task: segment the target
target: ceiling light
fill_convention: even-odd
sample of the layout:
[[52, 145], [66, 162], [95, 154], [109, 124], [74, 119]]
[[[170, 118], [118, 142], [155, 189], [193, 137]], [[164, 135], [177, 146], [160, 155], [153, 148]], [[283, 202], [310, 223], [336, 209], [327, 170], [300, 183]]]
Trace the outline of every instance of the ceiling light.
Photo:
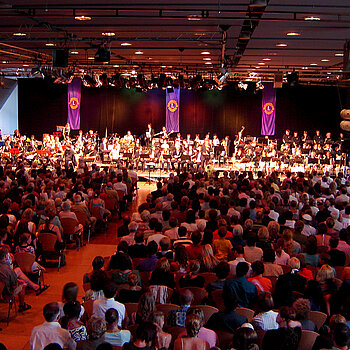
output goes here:
[[126, 42], [122, 43], [121, 42], [121, 46], [130, 46], [133, 44]]
[[345, 55], [342, 53], [335, 53], [335, 56], [339, 57], [343, 57]]
[[262, 68], [259, 66], [254, 67], [257, 69]]
[[20, 32], [16, 32], [12, 34], [15, 36], [17, 36], [22, 37], [28, 35], [26, 33]]
[[284, 43], [279, 43], [275, 45], [278, 47], [287, 47], [288, 45]]
[[91, 20], [91, 17], [82, 15], [83, 16], [75, 16], [75, 19], [81, 21], [87, 21]]
[[148, 60], [152, 60], [153, 58], [152, 57], [148, 57]]
[[190, 15], [186, 18], [190, 21], [200, 21], [201, 19], [202, 18], [198, 15]]
[[165, 68], [167, 67], [163, 65], [162, 67], [161, 65], [161, 68]]
[[110, 37], [115, 36], [115, 33], [113, 32], [103, 32], [102, 35], [105, 36]]
[[311, 63], [310, 66], [317, 66], [317, 63]]
[[302, 66], [302, 70], [308, 70], [308, 67], [304, 66], [303, 68]]
[[320, 21], [320, 17], [312, 16], [308, 16], [303, 18], [305, 19], [303, 20], [310, 21]]
[[79, 54], [79, 52], [77, 51], [72, 51], [69, 53], [74, 54]]
[[88, 60], [94, 60], [94, 57], [88, 57]]
[[329, 62], [331, 60], [327, 59], [323, 59], [320, 61], [325, 62]]
[[211, 62], [205, 62], [206, 65], [211, 65], [213, 63]]
[[132, 75], [135, 75], [136, 73], [135, 69], [134, 71], [133, 69], [131, 72]]
[[290, 36], [300, 36], [300, 33], [296, 32], [289, 32], [285, 35]]
[[327, 75], [331, 75], [332, 73], [331, 72], [327, 72]]
[[55, 44], [50, 42], [51, 43], [46, 43], [45, 45], [49, 47], [51, 47], [55, 46]]
[[141, 55], [145, 52], [141, 51], [136, 51], [135, 54], [140, 55]]
[[265, 61], [271, 61], [271, 59], [269, 58], [265, 58], [261, 60]]
[[203, 60], [207, 61], [211, 61], [211, 58], [209, 57], [204, 57]]
[[265, 65], [265, 63], [261, 62], [259, 62], [258, 65]]
[[118, 65], [113, 65], [114, 68], [118, 68], [120, 66]]
[[201, 54], [203, 55], [207, 55], [211, 53], [208, 51], [202, 51]]
[[29, 65], [27, 64], [23, 64], [23, 67], [29, 67]]

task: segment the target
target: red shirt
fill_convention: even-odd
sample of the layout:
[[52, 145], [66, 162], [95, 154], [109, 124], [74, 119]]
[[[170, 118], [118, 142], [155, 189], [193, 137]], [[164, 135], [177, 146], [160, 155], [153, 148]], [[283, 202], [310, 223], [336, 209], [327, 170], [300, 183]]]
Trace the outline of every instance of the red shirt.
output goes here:
[[189, 258], [190, 260], [199, 259], [202, 253], [202, 246], [200, 245], [195, 245], [191, 244], [186, 247], [187, 253], [188, 251]]
[[272, 291], [272, 284], [270, 279], [260, 276], [254, 276], [256, 277], [248, 278], [248, 281], [252, 282], [257, 288], [259, 294], [260, 293], [267, 292], [271, 293]]

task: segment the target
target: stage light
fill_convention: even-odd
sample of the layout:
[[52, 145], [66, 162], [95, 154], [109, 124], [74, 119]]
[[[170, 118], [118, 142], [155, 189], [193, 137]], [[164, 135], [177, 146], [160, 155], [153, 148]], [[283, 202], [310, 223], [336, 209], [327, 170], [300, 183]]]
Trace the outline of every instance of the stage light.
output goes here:
[[91, 17], [82, 15], [83, 16], [75, 16], [75, 20], [83, 21], [87, 21], [91, 20]]
[[300, 33], [296, 32], [289, 32], [285, 35], [290, 36], [300, 36]]
[[287, 47], [288, 45], [284, 43], [280, 43], [276, 44], [276, 47]]
[[16, 32], [12, 34], [14, 35], [13, 36], [23, 37], [27, 35], [26, 33], [20, 32]]
[[111, 37], [117, 35], [113, 32], [103, 32], [102, 35], [104, 36]]
[[122, 43], [119, 45], [124, 46], [130, 46], [133, 44], [126, 42]]
[[321, 20], [320, 17], [312, 16], [311, 16], [304, 17], [304, 20], [307, 21], [319, 21]]

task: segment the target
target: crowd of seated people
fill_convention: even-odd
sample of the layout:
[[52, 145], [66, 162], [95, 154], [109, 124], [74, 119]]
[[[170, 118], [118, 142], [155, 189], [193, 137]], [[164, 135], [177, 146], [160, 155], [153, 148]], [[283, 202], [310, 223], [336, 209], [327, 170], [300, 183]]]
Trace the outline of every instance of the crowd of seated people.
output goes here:
[[[349, 344], [350, 292], [350, 182], [342, 173], [332, 176], [328, 174], [261, 174], [224, 172], [222, 176], [215, 172], [210, 175], [206, 173], [172, 175], [157, 184], [157, 189], [148, 195], [145, 202], [140, 204], [136, 212], [123, 214], [122, 225], [116, 233], [120, 238], [115, 254], [109, 258], [95, 257], [91, 271], [85, 271], [83, 278], [85, 300], [82, 306], [77, 299], [77, 285], [69, 282], [64, 286], [62, 302], [46, 304], [43, 309], [45, 323], [33, 329], [30, 342], [32, 349], [43, 349], [57, 343], [61, 348], [78, 349], [106, 349], [110, 346], [121, 346], [125, 349], [208, 349], [212, 347], [242, 349], [297, 349], [306, 331], [317, 332], [313, 349], [345, 349]], [[0, 260], [0, 275], [6, 286], [4, 293], [16, 293], [25, 276], [13, 263], [11, 253], [25, 249], [40, 259], [40, 243], [37, 232], [49, 232], [57, 236], [57, 248], [62, 250], [67, 243], [61, 221], [64, 216], [75, 217], [69, 213], [86, 212], [86, 223], [76, 225], [73, 233], [85, 238], [84, 226], [95, 227], [113, 211], [108, 209], [98, 218], [91, 215], [91, 203], [103, 210], [106, 197], [115, 184], [129, 183], [127, 169], [117, 175], [114, 170], [104, 171], [97, 167], [67, 176], [59, 170], [35, 169], [28, 170], [19, 165], [16, 170], [1, 168], [0, 195], [2, 199], [0, 223], [1, 235]], [[28, 309], [22, 288], [20, 293], [20, 312]], [[311, 316], [315, 310], [325, 315], [322, 325]], [[39, 260], [33, 269], [42, 267], [46, 261]], [[215, 307], [210, 314], [206, 306]], [[39, 286], [32, 284], [35, 291]]]

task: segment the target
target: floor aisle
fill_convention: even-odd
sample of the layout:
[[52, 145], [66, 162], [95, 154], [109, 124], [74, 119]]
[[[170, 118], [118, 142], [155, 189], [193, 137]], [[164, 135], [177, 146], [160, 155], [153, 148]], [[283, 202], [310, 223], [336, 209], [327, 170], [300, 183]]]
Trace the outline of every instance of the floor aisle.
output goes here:
[[[83, 247], [78, 251], [72, 248], [67, 250], [67, 265], [61, 268], [59, 272], [54, 268], [49, 268], [45, 276], [45, 283], [51, 286], [39, 296], [35, 296], [34, 292], [29, 292], [26, 298], [26, 302], [32, 306], [32, 309], [14, 317], [14, 311], [12, 315], [8, 328], [5, 323], [7, 312], [6, 304], [0, 304], [0, 327], [3, 329], [0, 332], [0, 342], [4, 343], [8, 350], [12, 350], [29, 349], [29, 340], [31, 331], [33, 327], [43, 322], [42, 309], [45, 304], [51, 302], [61, 300], [63, 285], [68, 282], [76, 282], [79, 286], [79, 301], [82, 301], [83, 292], [82, 283], [83, 274], [91, 270], [91, 262], [96, 255], [109, 256], [114, 253], [118, 239], [116, 233], [117, 228], [120, 224], [120, 221], [110, 223], [106, 234], [95, 236], [91, 239], [90, 243]], [[139, 183], [139, 188], [136, 199], [130, 208], [133, 210], [137, 208], [138, 204], [143, 202], [149, 192], [155, 190], [155, 184]]]

